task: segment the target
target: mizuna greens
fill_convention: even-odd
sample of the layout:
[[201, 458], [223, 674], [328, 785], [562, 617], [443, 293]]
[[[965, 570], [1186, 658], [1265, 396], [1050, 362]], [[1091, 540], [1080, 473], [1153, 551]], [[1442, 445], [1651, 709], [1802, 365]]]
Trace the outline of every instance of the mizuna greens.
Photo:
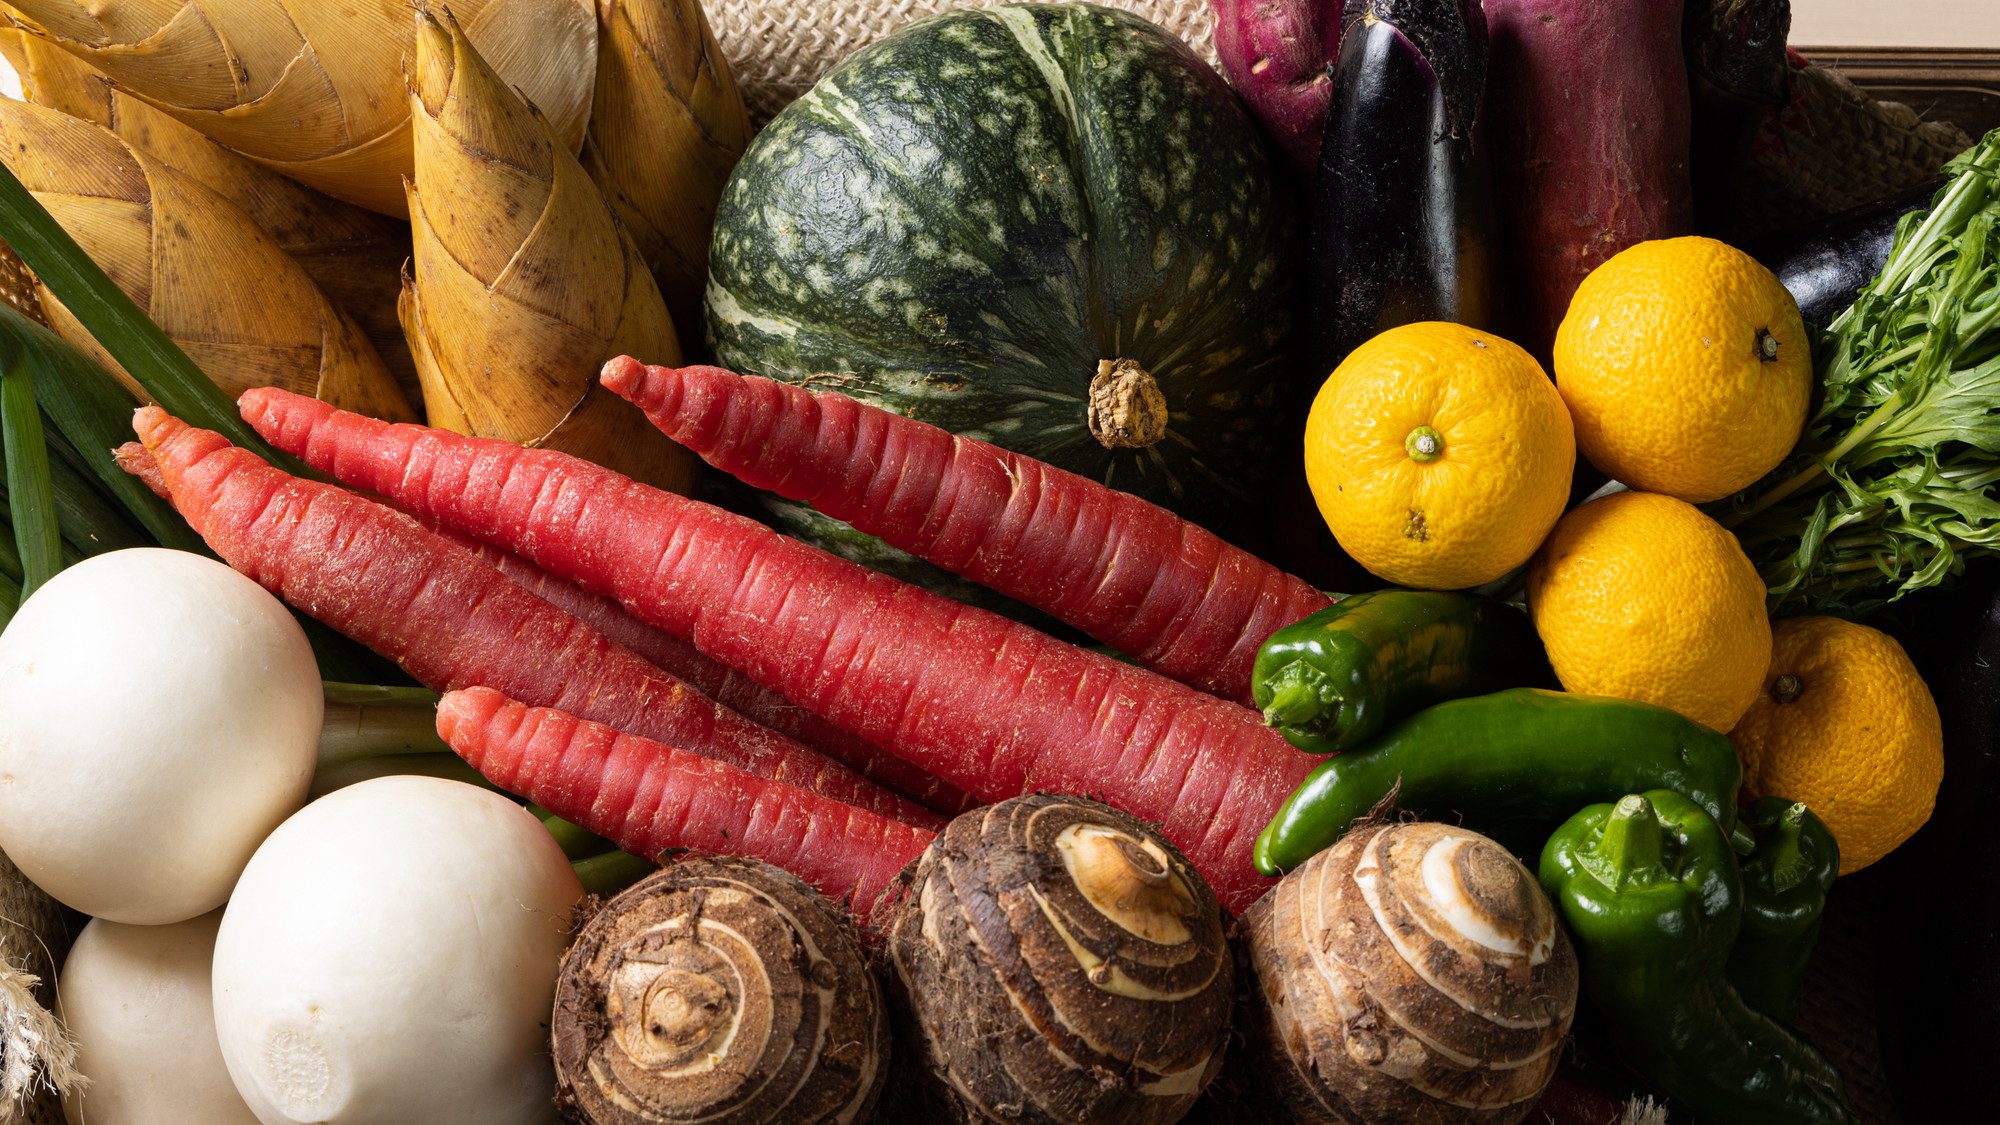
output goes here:
[[2000, 131], [1995, 131], [1945, 167], [1950, 180], [1929, 209], [1903, 217], [1885, 269], [1829, 327], [1815, 356], [1824, 395], [1795, 453], [1766, 478], [1715, 511], [1721, 522], [1735, 530], [1768, 585], [1774, 612], [1862, 614], [1960, 572], [1967, 559], [2000, 552], [2000, 503], [1990, 488], [2000, 477], [2000, 173]]

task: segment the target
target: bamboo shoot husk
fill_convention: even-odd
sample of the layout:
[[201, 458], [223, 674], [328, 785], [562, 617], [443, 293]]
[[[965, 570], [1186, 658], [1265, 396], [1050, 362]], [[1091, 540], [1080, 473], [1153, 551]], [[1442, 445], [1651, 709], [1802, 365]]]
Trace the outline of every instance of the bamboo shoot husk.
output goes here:
[[[331, 305], [310, 279], [247, 214], [210, 189], [89, 122], [49, 109], [0, 98], [0, 141], [17, 176], [98, 264], [224, 392], [233, 396], [254, 386], [276, 385], [356, 411], [394, 420], [415, 418], [391, 375], [357, 326]], [[117, 375], [143, 400], [144, 392], [44, 286], [39, 294], [47, 320], [60, 335]]]
[[[333, 196], [398, 217], [405, 213], [401, 181], [412, 173], [410, 126], [404, 92], [404, 64], [411, 50], [408, 0], [240, 0], [202, 4], [184, 0], [13, 0], [11, 4], [63, 46], [134, 94], [231, 149]], [[589, 0], [461, 0], [453, 6], [472, 37], [496, 68], [542, 110], [572, 152], [581, 142], [595, 76], [596, 28]]]
[[680, 332], [683, 353], [702, 353], [702, 303], [711, 230], [724, 181], [749, 142], [751, 127], [743, 99], [726, 57], [721, 53], [698, 0], [596, 0], [601, 38], [593, 111], [582, 154], [582, 163], [628, 229], [660, 288]]
[[410, 254], [410, 232], [405, 223], [317, 192], [232, 152], [161, 111], [115, 87], [112, 81], [29, 25], [18, 21], [0, 30], [0, 50], [20, 75], [27, 100], [103, 126], [133, 147], [213, 189], [245, 211], [290, 256], [301, 265], [329, 300], [361, 327], [411, 403], [421, 401], [421, 392], [397, 314], [401, 266]]
[[484, 62], [448, 14], [418, 10], [411, 97], [417, 173], [408, 195], [415, 246], [402, 312], [432, 425], [576, 454], [656, 486], [684, 491], [693, 483], [694, 457], [653, 429], [641, 412], [597, 384], [597, 371], [606, 360], [624, 353], [659, 363], [680, 362], [672, 321], [639, 253], [592, 182], [547, 126]]

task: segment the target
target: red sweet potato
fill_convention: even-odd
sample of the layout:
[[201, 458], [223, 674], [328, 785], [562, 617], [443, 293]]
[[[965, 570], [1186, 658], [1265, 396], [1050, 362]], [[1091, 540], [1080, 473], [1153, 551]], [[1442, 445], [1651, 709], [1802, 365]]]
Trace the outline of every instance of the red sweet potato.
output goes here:
[[1221, 67], [1278, 156], [1302, 184], [1309, 183], [1315, 171], [1332, 93], [1327, 68], [1339, 51], [1344, 0], [1208, 0], [1214, 16], [1214, 40]]
[[1557, 328], [1582, 277], [1618, 251], [1641, 241], [1694, 233], [1688, 164], [1690, 128], [1688, 83], [1681, 38], [1683, 0], [1485, 0], [1490, 56], [1481, 138], [1491, 154], [1501, 248], [1521, 303], [1519, 341], [1546, 364]]

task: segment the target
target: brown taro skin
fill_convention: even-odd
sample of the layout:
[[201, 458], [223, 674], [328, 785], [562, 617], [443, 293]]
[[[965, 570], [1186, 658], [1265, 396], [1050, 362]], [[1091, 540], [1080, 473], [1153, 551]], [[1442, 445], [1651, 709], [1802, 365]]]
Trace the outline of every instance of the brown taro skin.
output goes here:
[[754, 859], [698, 855], [668, 866], [620, 894], [589, 920], [562, 962], [551, 1026], [559, 1095], [566, 1119], [588, 1125], [852, 1125], [868, 1121], [885, 1079], [890, 1033], [880, 990], [856, 934], [837, 907], [793, 875]]
[[1556, 329], [1578, 284], [1597, 265], [1635, 242], [1694, 234], [1688, 155], [1690, 129], [1688, 84], [1681, 43], [1682, 0], [1484, 0], [1491, 52], [1481, 134], [1492, 161], [1504, 269], [1514, 278], [1521, 343], [1547, 367]]

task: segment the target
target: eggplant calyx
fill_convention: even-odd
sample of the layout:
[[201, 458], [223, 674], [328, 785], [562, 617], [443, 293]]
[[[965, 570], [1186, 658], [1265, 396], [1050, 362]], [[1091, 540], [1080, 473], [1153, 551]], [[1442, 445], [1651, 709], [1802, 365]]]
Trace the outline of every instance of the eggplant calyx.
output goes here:
[[1088, 391], [1087, 422], [1092, 436], [1106, 448], [1142, 448], [1160, 441], [1166, 434], [1169, 420], [1167, 402], [1155, 378], [1135, 360], [1120, 358], [1115, 360], [1100, 360]]
[[1482, 103], [1488, 67], [1488, 28], [1479, 0], [1347, 0], [1342, 11], [1344, 34], [1352, 34], [1356, 23], [1372, 29], [1376, 24], [1386, 24], [1400, 34], [1436, 77], [1446, 114], [1446, 135], [1456, 139], [1470, 138]]
[[1404, 444], [1406, 451], [1412, 459], [1420, 463], [1428, 463], [1439, 459], [1444, 453], [1445, 445], [1443, 436], [1429, 425], [1419, 425], [1408, 434]]

